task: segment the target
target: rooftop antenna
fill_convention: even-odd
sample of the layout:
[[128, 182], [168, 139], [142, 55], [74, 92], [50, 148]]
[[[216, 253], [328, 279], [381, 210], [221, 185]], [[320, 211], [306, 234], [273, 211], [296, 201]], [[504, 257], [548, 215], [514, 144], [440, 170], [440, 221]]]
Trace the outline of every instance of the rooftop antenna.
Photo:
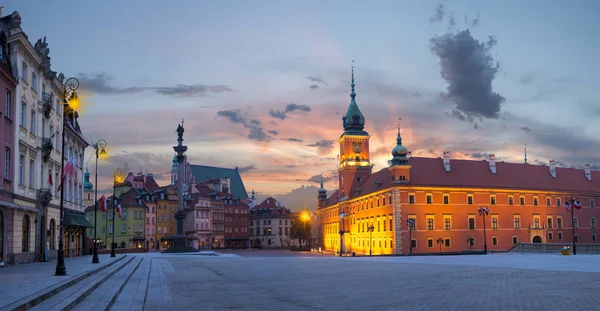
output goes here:
[[527, 159], [527, 144], [525, 144], [524, 147], [524, 164], [528, 164]]

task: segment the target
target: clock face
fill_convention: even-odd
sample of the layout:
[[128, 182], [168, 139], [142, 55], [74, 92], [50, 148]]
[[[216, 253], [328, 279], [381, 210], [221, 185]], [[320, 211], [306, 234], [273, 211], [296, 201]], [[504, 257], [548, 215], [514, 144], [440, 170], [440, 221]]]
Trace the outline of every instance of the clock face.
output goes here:
[[361, 153], [362, 149], [362, 143], [360, 142], [353, 142], [353, 152], [357, 153]]

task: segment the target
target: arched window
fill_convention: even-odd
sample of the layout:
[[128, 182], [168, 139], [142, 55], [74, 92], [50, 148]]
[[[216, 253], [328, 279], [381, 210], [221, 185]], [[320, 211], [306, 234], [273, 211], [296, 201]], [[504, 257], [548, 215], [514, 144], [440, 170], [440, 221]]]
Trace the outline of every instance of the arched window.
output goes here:
[[56, 223], [54, 219], [51, 219], [50, 222], [50, 244], [49, 248], [51, 249], [55, 249], [56, 233]]
[[29, 238], [30, 228], [30, 219], [28, 215], [23, 216], [22, 227], [22, 252], [29, 252], [29, 244], [30, 236]]

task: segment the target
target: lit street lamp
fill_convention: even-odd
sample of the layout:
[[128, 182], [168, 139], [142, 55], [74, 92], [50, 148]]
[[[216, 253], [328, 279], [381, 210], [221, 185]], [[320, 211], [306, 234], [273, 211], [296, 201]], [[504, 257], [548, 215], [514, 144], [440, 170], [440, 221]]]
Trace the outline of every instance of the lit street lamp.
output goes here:
[[407, 227], [408, 225], [409, 235], [409, 255], [412, 255], [412, 231], [415, 224], [415, 220], [413, 219], [409, 219], [406, 221]]
[[571, 227], [572, 225], [572, 243], [573, 255], [576, 255], [576, 248], [575, 229], [574, 212], [574, 208], [578, 208], [577, 209], [581, 208], [581, 205], [579, 201], [575, 198], [571, 198], [570, 200], [565, 198], [564, 202], [565, 208], [570, 209], [572, 221]]
[[367, 229], [367, 230], [370, 234], [369, 243], [369, 256], [372, 256], [372, 233], [374, 230], [374, 226], [369, 226]]
[[487, 248], [486, 229], [486, 220], [485, 222], [486, 217], [489, 213], [489, 209], [485, 206], [483, 206], [478, 209], [479, 215], [481, 215], [483, 219], [484, 238], [484, 252], [487, 253]]
[[343, 251], [343, 244], [344, 226], [343, 228], [344, 222], [343, 224], [345, 215], [343, 212], [339, 214], [340, 222], [340, 229], [339, 233], [340, 237], [339, 256], [342, 257]]
[[112, 216], [112, 232], [111, 253], [111, 257], [116, 257], [115, 248], [114, 235], [115, 237], [115, 213], [117, 204], [116, 193], [116, 188], [122, 180], [122, 171], [120, 168], [116, 168], [113, 173], [114, 178], [113, 191], [113, 198], [112, 202], [113, 207]]
[[[94, 241], [96, 241], [97, 237], [97, 218], [98, 196], [97, 198], [98, 183], [97, 179], [98, 175], [98, 159], [100, 155], [105, 155], [107, 154], [105, 149], [107, 144], [104, 139], [99, 139], [96, 143], [92, 144], [93, 149], [94, 147], [96, 160], [95, 163], [95, 193], [94, 216]], [[92, 263], [99, 263], [97, 248], [97, 242], [94, 242], [93, 248], [93, 256]]]

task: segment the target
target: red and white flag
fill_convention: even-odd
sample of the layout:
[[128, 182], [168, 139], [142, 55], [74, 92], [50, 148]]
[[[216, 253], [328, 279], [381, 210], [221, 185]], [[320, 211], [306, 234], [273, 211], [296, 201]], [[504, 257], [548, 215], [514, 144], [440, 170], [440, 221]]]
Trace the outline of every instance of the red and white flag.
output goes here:
[[569, 201], [567, 200], [565, 200], [564, 205], [565, 209], [568, 211], [570, 211], [571, 206], [570, 205]]
[[100, 206], [102, 212], [106, 212], [107, 208], [106, 210], [106, 200], [104, 195], [102, 195], [98, 202]]
[[122, 219], [122, 214], [121, 205], [119, 204], [116, 209], [116, 211], [118, 215], [119, 218]]
[[573, 202], [573, 207], [578, 208], [576, 209], [580, 209], [581, 207], [581, 203], [577, 200], [579, 199], [575, 199]]
[[49, 174], [48, 179], [48, 183], [52, 188], [53, 186], [52, 174]]

